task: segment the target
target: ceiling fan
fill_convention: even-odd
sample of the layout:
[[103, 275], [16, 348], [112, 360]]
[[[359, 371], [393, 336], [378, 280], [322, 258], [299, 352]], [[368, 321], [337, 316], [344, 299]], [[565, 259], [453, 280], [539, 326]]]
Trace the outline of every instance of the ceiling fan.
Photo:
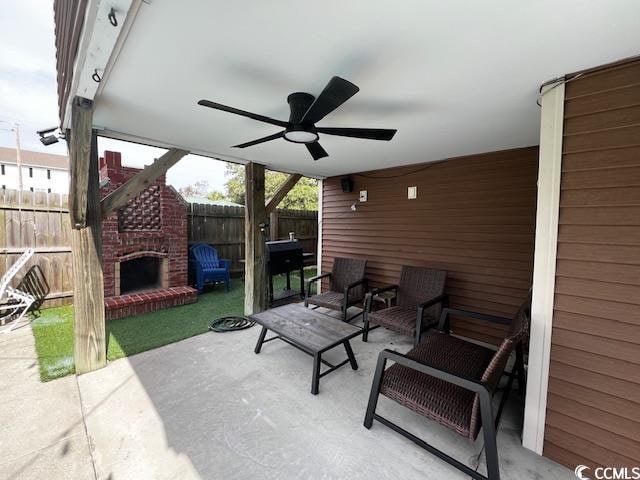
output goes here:
[[359, 91], [357, 86], [342, 78], [334, 75], [317, 98], [308, 93], [302, 92], [291, 93], [286, 99], [290, 107], [290, 116], [288, 121], [283, 121], [238, 109], [207, 100], [198, 101], [199, 105], [236, 114], [285, 128], [282, 131], [262, 138], [233, 146], [235, 148], [244, 148], [281, 138], [294, 143], [304, 144], [315, 161], [329, 155], [318, 142], [319, 133], [341, 136], [377, 140], [391, 140], [396, 133], [396, 129], [348, 128], [315, 127], [315, 124], [336, 109]]

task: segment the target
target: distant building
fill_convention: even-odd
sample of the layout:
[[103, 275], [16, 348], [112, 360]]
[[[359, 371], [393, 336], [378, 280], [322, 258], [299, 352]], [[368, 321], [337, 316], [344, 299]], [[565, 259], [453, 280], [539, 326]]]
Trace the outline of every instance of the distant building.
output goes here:
[[[30, 191], [40, 191], [58, 193], [67, 193], [69, 188], [69, 165], [68, 156], [21, 150], [22, 180], [23, 190]], [[16, 150], [12, 148], [0, 147], [0, 185], [2, 189], [19, 189], [19, 179], [16, 154]]]
[[231, 201], [225, 200], [211, 200], [205, 197], [189, 196], [183, 196], [184, 200], [188, 203], [206, 204], [211, 205], [221, 206], [244, 207], [244, 205], [236, 203]]

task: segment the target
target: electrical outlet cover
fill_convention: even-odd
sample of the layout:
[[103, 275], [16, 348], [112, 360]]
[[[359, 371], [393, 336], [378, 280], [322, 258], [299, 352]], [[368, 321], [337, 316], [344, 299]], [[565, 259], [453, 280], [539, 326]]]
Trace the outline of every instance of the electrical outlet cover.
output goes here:
[[417, 197], [417, 186], [412, 186], [408, 187], [408, 199], [416, 199]]
[[366, 202], [368, 197], [367, 191], [365, 190], [363, 190], [359, 192], [359, 201], [362, 202]]

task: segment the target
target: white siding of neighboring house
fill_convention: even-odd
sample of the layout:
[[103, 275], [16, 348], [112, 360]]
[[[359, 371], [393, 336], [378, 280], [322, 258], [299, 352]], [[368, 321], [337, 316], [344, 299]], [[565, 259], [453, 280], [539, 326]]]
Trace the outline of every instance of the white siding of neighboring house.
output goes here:
[[[67, 170], [53, 168], [39, 167], [34, 166], [32, 167], [22, 165], [22, 181], [24, 190], [42, 191], [46, 192], [50, 190], [53, 193], [67, 193], [69, 186], [69, 175]], [[18, 189], [19, 185], [18, 176], [18, 167], [14, 164], [2, 164], [4, 167], [4, 175], [0, 170], [0, 186], [7, 189]], [[30, 176], [30, 167], [32, 170], [32, 176]], [[50, 173], [48, 178], [47, 170]]]

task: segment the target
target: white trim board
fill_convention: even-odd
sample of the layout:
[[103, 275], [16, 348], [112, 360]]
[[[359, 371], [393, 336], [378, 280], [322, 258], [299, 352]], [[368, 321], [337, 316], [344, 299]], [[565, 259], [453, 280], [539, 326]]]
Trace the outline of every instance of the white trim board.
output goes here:
[[[323, 181], [321, 178], [318, 182], [318, 223], [317, 258], [317, 270], [316, 275], [321, 275], [322, 259], [322, 231], [323, 223], [322, 219], [323, 209]], [[317, 286], [317, 293], [321, 293], [321, 282], [316, 282]]]
[[[63, 130], [71, 127], [71, 107], [73, 99], [78, 96], [93, 100], [103, 88], [118, 51], [123, 42], [117, 43], [122, 34], [126, 37], [142, 0], [89, 0], [86, 7], [84, 20], [73, 70], [72, 82], [63, 117]], [[108, 18], [110, 10], [114, 10], [117, 26], [113, 26]], [[98, 83], [91, 77], [96, 72], [101, 78]]]
[[530, 338], [527, 388], [523, 434], [523, 446], [539, 454], [543, 452], [546, 411], [554, 299], [560, 190], [565, 87], [563, 79], [544, 87], [541, 97], [541, 120], [536, 227]]

